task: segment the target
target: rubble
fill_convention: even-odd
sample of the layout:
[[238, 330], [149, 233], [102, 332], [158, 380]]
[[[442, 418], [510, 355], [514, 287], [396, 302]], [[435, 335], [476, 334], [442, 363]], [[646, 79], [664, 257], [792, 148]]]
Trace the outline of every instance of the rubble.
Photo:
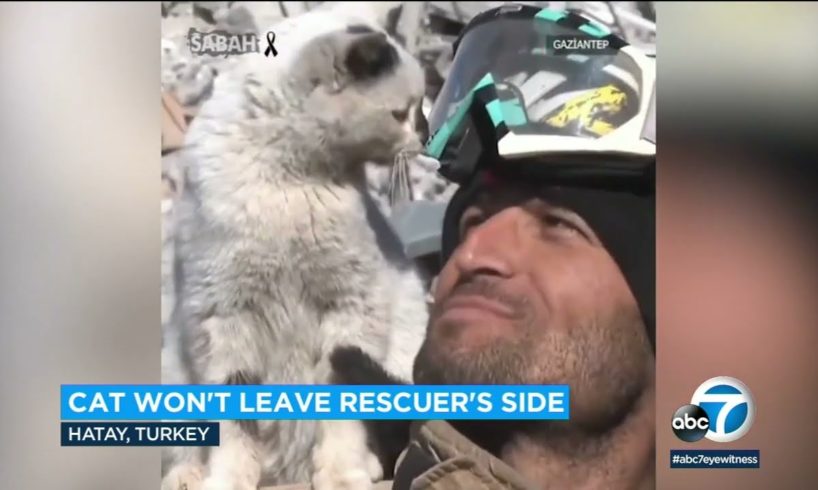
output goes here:
[[[361, 4], [354, 2], [162, 2], [162, 91], [178, 102], [186, 118], [194, 117], [199, 107], [211, 94], [215, 79], [238, 61], [238, 57], [193, 56], [187, 45], [187, 33], [190, 28], [205, 31], [222, 29], [232, 33], [262, 30], [284, 19], [313, 9], [336, 8], [361, 9]], [[452, 43], [464, 25], [477, 13], [506, 2], [436, 2], [379, 2], [370, 8], [389, 33], [420, 61], [426, 73], [426, 97], [423, 103], [424, 114], [428, 115], [448, 73], [452, 54]], [[389, 169], [371, 166], [367, 169], [369, 191], [384, 214], [390, 216], [394, 208], [404, 210], [410, 201], [428, 201], [445, 203], [456, 189], [436, 174], [434, 166], [420, 158]], [[543, 7], [581, 12], [626, 38], [628, 42], [650, 53], [655, 53], [655, 15], [652, 2], [518, 2]], [[171, 218], [172, 194], [180, 188], [181, 173], [176, 155], [163, 156], [163, 179], [167, 196], [163, 200], [163, 248], [172, 247], [172, 224], [166, 224]], [[171, 288], [165, 288], [165, 267], [169, 266], [172, 254], [169, 250], [163, 257], [163, 303], [170, 300]]]
[[[216, 77], [236, 62], [236, 58], [193, 57], [186, 45], [186, 32], [192, 27], [202, 30], [224, 29], [230, 32], [255, 32], [259, 28], [265, 28], [288, 16], [293, 16], [313, 8], [343, 8], [324, 2], [163, 2], [162, 34], [162, 89], [176, 97], [191, 115], [210, 94]], [[422, 63], [426, 72], [427, 90], [424, 111], [427, 115], [447, 75], [451, 59], [451, 45], [461, 28], [478, 12], [507, 2], [436, 2], [378, 2], [384, 26]], [[655, 40], [655, 23], [643, 14], [653, 15], [652, 2], [518, 2], [537, 6], [580, 11], [625, 37], [632, 43], [653, 53]], [[397, 180], [382, 169], [370, 169], [370, 189], [385, 212], [389, 213], [388, 203], [403, 199], [438, 199], [451, 192], [442, 180], [421, 165], [412, 165], [409, 171], [411, 190], [390, 185]]]

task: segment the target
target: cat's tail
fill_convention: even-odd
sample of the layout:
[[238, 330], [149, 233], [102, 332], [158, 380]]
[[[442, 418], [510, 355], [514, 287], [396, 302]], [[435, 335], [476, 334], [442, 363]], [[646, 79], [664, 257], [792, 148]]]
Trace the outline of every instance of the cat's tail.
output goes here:
[[[336, 348], [330, 356], [330, 360], [333, 370], [335, 383], [349, 385], [405, 385], [411, 383], [398, 379], [389, 373], [374, 359], [358, 347], [346, 346]], [[393, 471], [398, 458], [409, 442], [411, 420], [368, 420], [363, 422], [366, 426], [370, 441], [371, 448], [378, 456], [384, 471], [384, 479], [392, 478]]]

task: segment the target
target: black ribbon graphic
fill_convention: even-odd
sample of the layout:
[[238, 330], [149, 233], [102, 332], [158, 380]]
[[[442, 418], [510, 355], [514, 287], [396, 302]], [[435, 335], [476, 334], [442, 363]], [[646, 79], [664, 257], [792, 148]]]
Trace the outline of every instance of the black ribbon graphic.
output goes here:
[[270, 30], [266, 35], [267, 43], [268, 47], [265, 49], [264, 56], [269, 57], [271, 53], [274, 57], [278, 55], [278, 52], [274, 46], [275, 34]]

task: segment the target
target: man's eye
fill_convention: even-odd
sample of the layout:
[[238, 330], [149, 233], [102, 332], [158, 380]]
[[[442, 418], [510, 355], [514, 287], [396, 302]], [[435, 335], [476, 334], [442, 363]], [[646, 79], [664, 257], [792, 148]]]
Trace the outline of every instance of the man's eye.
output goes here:
[[467, 213], [461, 221], [460, 226], [460, 237], [463, 238], [471, 229], [485, 221], [483, 213], [474, 213]]
[[572, 220], [561, 215], [553, 213], [547, 213], [543, 219], [544, 223], [549, 227], [557, 228], [565, 232], [578, 233], [584, 236], [583, 230]]
[[553, 214], [546, 214], [543, 220], [548, 226], [564, 226], [568, 227], [575, 228], [568, 220], [561, 216]]

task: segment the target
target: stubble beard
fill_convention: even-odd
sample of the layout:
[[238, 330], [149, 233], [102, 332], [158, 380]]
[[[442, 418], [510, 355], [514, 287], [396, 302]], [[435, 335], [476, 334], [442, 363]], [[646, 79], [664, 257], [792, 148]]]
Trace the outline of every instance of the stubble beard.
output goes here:
[[[449, 342], [440, 342], [428, 334], [417, 356], [414, 366], [414, 383], [419, 384], [485, 384], [490, 385], [565, 384], [570, 386], [571, 421], [545, 424], [589, 432], [603, 432], [621, 422], [652, 381], [653, 356], [641, 318], [636, 312], [624, 310], [604, 325], [592, 322], [562, 331], [554, 331], [537, 324], [532, 315], [526, 314], [516, 327], [522, 333], [515, 338], [499, 338], [488, 344], [470, 349], [454, 349]], [[432, 315], [430, 326], [437, 320], [437, 315]]]

